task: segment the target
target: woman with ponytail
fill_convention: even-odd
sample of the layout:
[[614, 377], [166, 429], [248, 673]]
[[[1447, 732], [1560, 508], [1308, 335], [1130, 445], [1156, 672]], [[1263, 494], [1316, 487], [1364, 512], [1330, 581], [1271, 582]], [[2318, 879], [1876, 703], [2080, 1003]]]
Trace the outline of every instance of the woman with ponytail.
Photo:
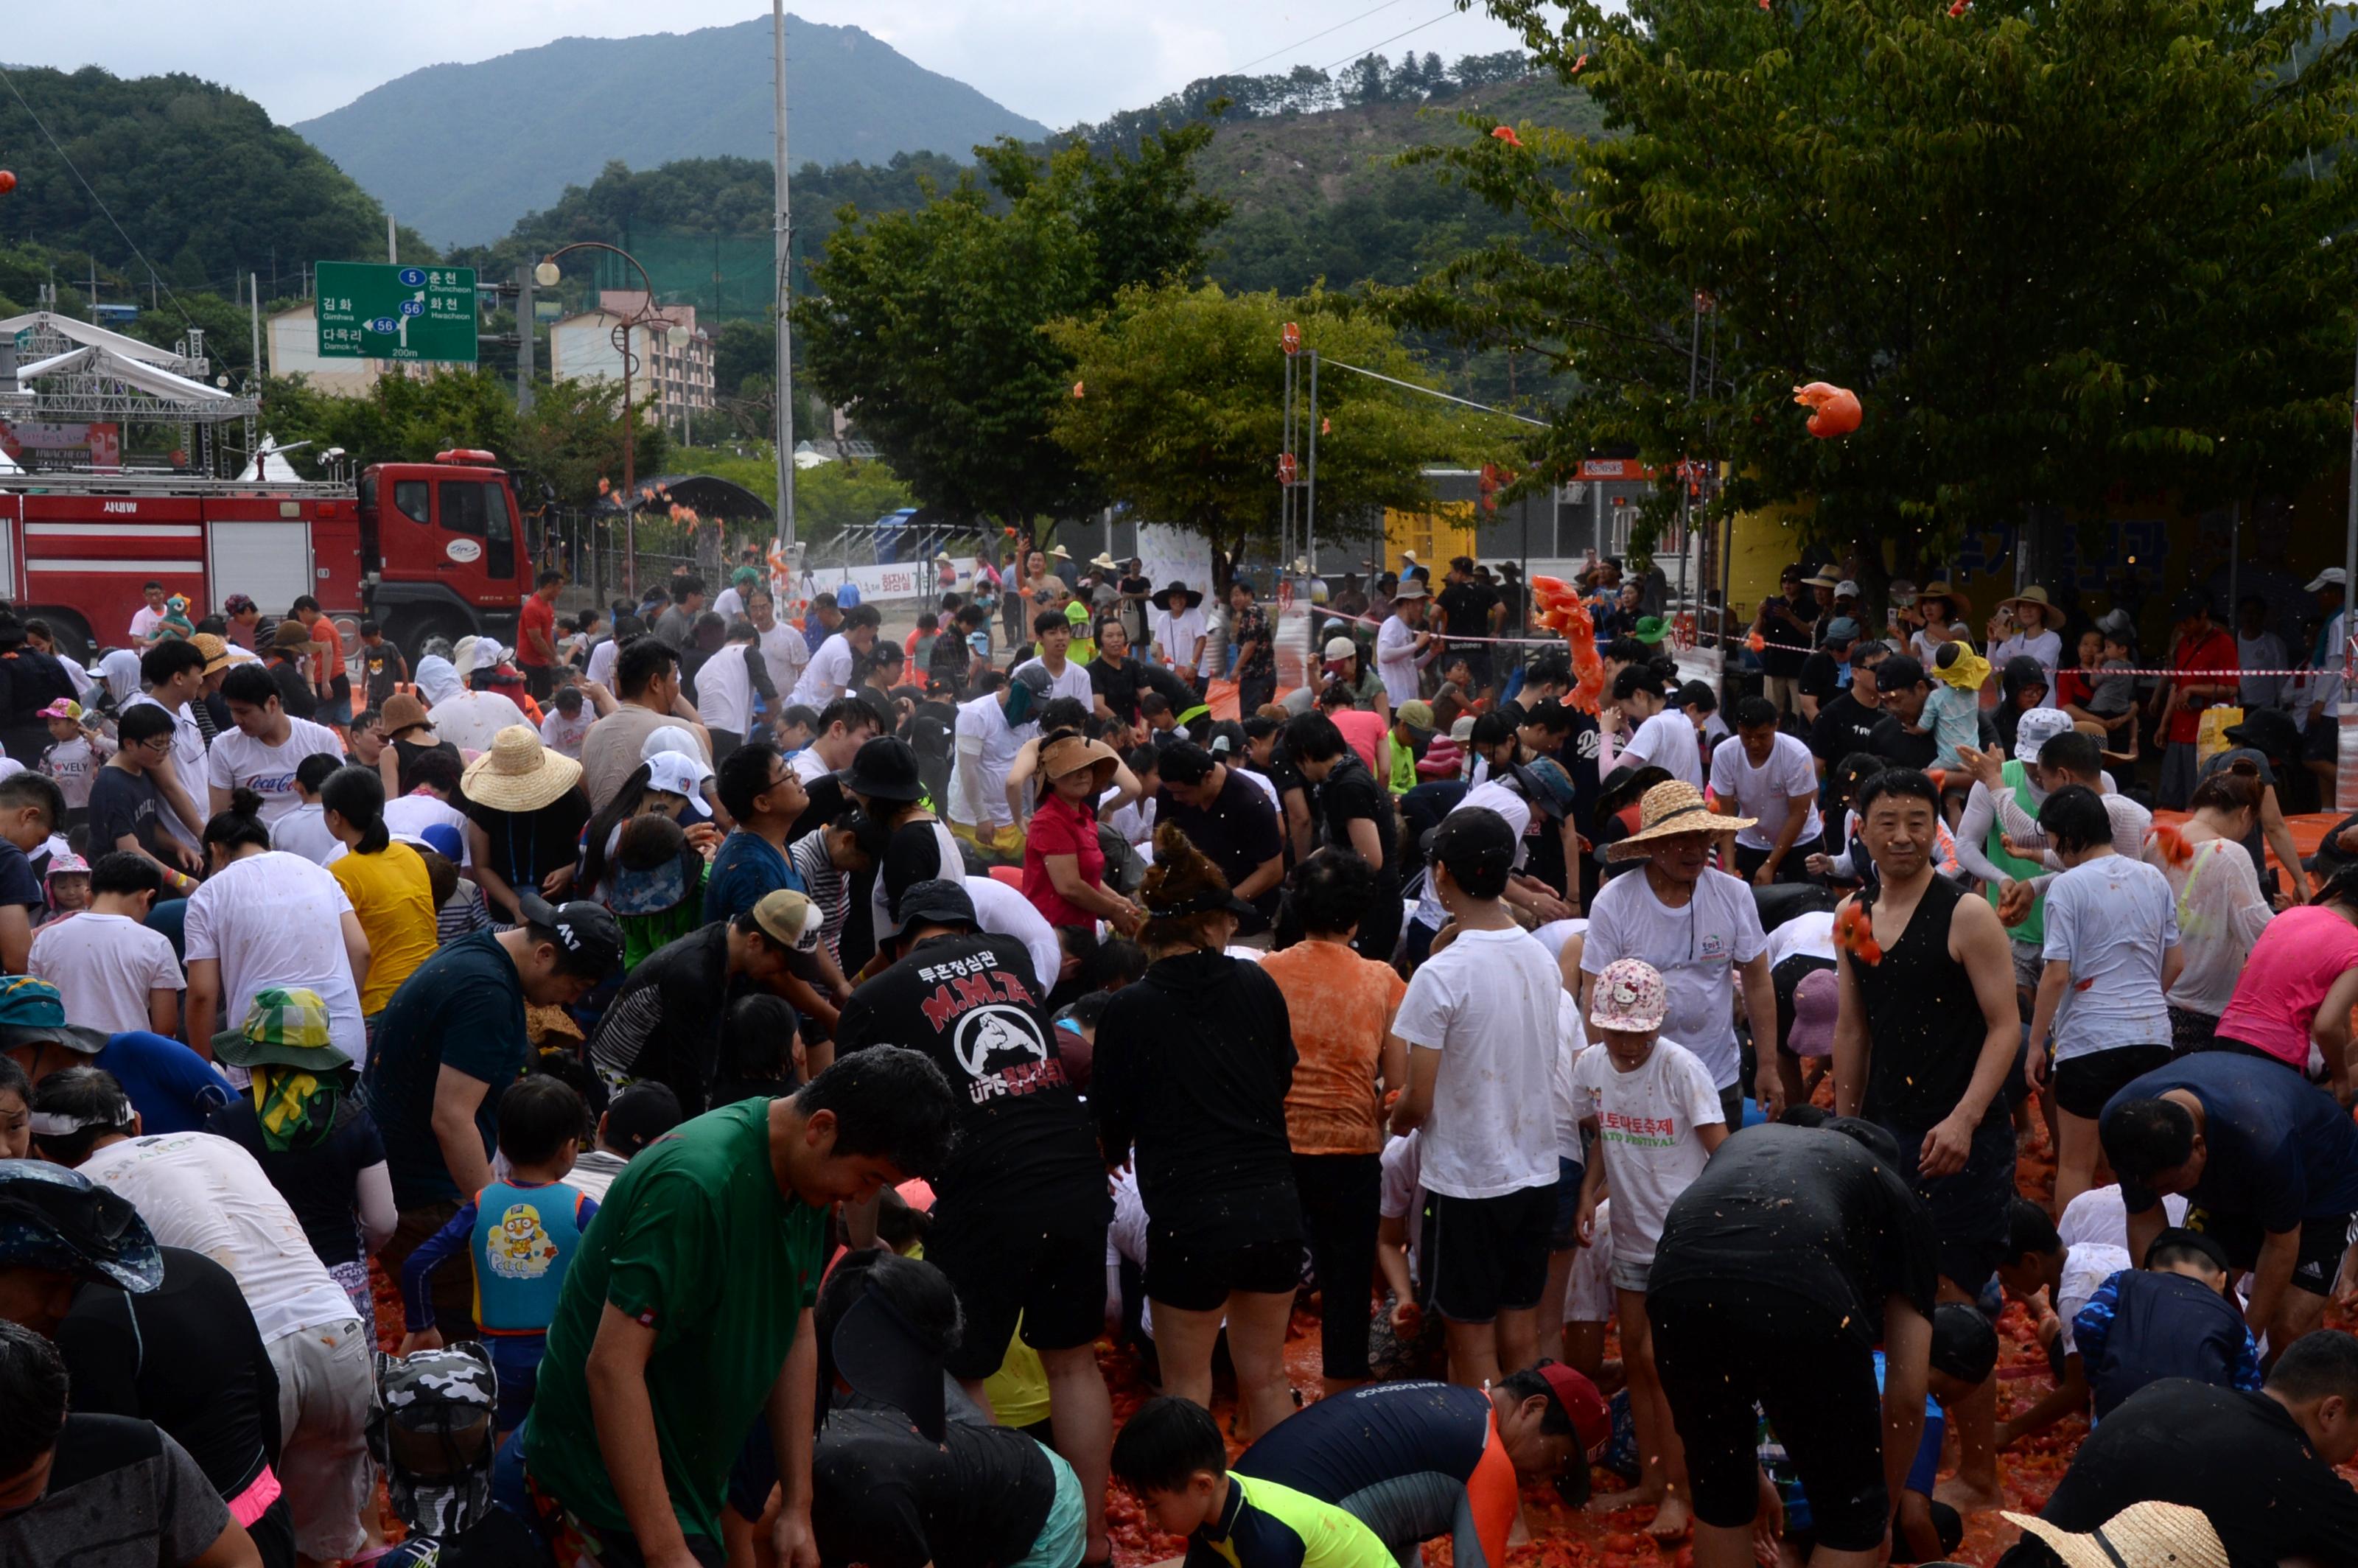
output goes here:
[[359, 1066], [368, 1048], [359, 995], [370, 966], [370, 944], [349, 899], [330, 872], [298, 855], [272, 849], [259, 795], [241, 786], [231, 793], [229, 807], [210, 818], [201, 836], [210, 874], [187, 903], [184, 936], [187, 976], [186, 1035], [193, 1042], [209, 1042], [214, 1033], [243, 1022], [256, 994], [271, 989], [316, 990], [328, 1005], [332, 1040]]
[[2143, 857], [2169, 881], [2175, 898], [2185, 967], [2167, 995], [2174, 1050], [2180, 1055], [2211, 1047], [2245, 965], [2274, 912], [2243, 843], [2261, 820], [2265, 791], [2255, 761], [2237, 756], [2228, 766], [2204, 774], [2190, 798], [2191, 816], [2179, 828], [2158, 824], [2147, 835]]
[[411, 844], [392, 841], [384, 818], [385, 795], [381, 776], [363, 766], [347, 765], [330, 776], [319, 788], [325, 827], [344, 849], [326, 868], [345, 893], [367, 939], [371, 957], [360, 1004], [372, 1044], [377, 1017], [400, 984], [437, 949], [437, 911], [428, 868]]

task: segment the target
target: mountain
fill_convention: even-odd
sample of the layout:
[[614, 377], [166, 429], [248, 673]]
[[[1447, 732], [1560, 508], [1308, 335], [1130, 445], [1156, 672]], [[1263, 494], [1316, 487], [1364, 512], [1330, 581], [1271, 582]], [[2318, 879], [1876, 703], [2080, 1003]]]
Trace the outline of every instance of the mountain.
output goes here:
[[[429, 66], [373, 89], [346, 106], [293, 127], [406, 222], [439, 244], [487, 242], [505, 233], [522, 213], [554, 204], [568, 185], [590, 182], [611, 159], [646, 168], [671, 159], [730, 155], [769, 160], [772, 142], [773, 36], [767, 17], [737, 25], [619, 39], [568, 38], [477, 63]], [[860, 27], [816, 25], [788, 16], [790, 147], [796, 160], [888, 162], [894, 154], [931, 148], [963, 157], [971, 146], [1008, 134], [1029, 141], [1047, 135], [1047, 127], [1011, 112], [968, 86], [922, 68]]]

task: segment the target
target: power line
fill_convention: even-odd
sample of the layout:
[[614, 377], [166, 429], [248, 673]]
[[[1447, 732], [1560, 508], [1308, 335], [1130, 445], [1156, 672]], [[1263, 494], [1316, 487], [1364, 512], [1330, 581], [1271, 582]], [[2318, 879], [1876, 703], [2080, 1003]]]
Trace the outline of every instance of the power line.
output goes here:
[[1381, 4], [1359, 14], [1234, 68], [1235, 73], [1240, 73], [1257, 65], [1277, 58], [1401, 3], [1404, 0], [1382, 0]]
[[1340, 66], [1366, 57], [1387, 45], [1461, 14], [1454, 4], [1449, 9], [1425, 21], [1355, 52], [1323, 68], [1329, 72]]
[[157, 269], [128, 234], [16, 85], [11, 75], [4, 69], [0, 69], [0, 83], [4, 83], [57, 154], [133, 254], [150, 273], [151, 279], [168, 297], [171, 297], [185, 324], [193, 327], [194, 323], [168, 284], [163, 283]]

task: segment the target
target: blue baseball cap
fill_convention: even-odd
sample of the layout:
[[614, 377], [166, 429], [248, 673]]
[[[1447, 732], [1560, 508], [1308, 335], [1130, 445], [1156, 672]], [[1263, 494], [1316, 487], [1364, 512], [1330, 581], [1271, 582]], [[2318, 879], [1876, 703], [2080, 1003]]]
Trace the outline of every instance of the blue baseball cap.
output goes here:
[[105, 1032], [67, 1023], [59, 990], [50, 982], [27, 976], [0, 977], [0, 1049], [33, 1044], [59, 1044], [88, 1055], [104, 1049], [111, 1038]]

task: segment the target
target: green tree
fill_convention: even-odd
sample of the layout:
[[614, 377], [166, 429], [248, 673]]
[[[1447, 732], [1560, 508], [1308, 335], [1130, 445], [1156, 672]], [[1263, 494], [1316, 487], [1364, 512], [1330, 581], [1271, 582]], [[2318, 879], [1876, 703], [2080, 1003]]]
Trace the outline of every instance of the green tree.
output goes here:
[[821, 295], [798, 300], [795, 325], [814, 382], [835, 404], [855, 406], [860, 427], [923, 500], [967, 515], [989, 515], [1029, 532], [1038, 517], [1071, 515], [1092, 505], [1096, 492], [1047, 435], [1050, 412], [1069, 384], [1070, 357], [1041, 331], [1050, 321], [1103, 308], [1128, 284], [1190, 281], [1201, 273], [1206, 239], [1227, 214], [1225, 206], [1196, 192], [1190, 159], [1211, 135], [1204, 124], [1152, 134], [1137, 154], [1103, 157], [1077, 144], [1044, 158], [1009, 141], [979, 151], [990, 189], [969, 176], [918, 210], [864, 216], [847, 211], [813, 276]]
[[[1303, 345], [1335, 360], [1422, 384], [1425, 378], [1386, 323], [1324, 294], [1290, 301], [1269, 293], [1228, 297], [1208, 287], [1127, 290], [1111, 312], [1050, 324], [1045, 335], [1071, 358], [1079, 390], [1059, 398], [1050, 423], [1055, 439], [1113, 496], [1145, 517], [1200, 531], [1226, 550], [1276, 537], [1281, 504], [1275, 468], [1282, 445], [1283, 324], [1298, 323]], [[1323, 533], [1371, 532], [1381, 507], [1418, 505], [1430, 498], [1421, 468], [1444, 459], [1466, 460], [1503, 446], [1429, 400], [1337, 369], [1322, 377], [1316, 497]]]
[[[1829, 542], [1898, 540], [1903, 566], [1966, 525], [2016, 520], [2026, 507], [2093, 506], [2115, 491], [2211, 498], [2291, 489], [2331, 461], [2345, 440], [2353, 298], [2358, 162], [2325, 155], [2358, 132], [2352, 38], [2320, 46], [2332, 11], [2318, 0], [1977, 0], [1957, 16], [1931, 0], [1641, 0], [1623, 13], [1585, 1], [1490, 0], [1544, 61], [1595, 96], [1612, 134], [1593, 142], [1526, 124], [1518, 137], [1420, 153], [1528, 225], [1531, 236], [1457, 259], [1393, 301], [1402, 320], [1540, 356], [1560, 373], [1552, 428], [1534, 450], [1555, 473], [1595, 450], [1727, 460], [1737, 477], [1717, 503], [1727, 510], [1813, 496], [1815, 532]], [[1794, 384], [1823, 379], [1855, 390], [1866, 423], [1845, 440], [1813, 441], [1791, 400]], [[1656, 516], [1676, 503], [1669, 481], [1652, 499]], [[1695, 383], [1694, 342], [1716, 363]]]
[[[600, 495], [600, 481], [619, 488], [623, 480], [623, 433], [620, 416], [622, 390], [617, 381], [567, 381], [535, 390], [534, 409], [516, 422], [513, 449], [517, 464], [550, 486], [559, 504], [577, 507], [592, 505]], [[675, 449], [663, 427], [642, 417], [633, 437], [633, 468], [638, 480], [665, 472]]]
[[482, 448], [506, 457], [515, 450], [517, 428], [512, 395], [500, 377], [485, 371], [440, 370], [421, 377], [382, 375], [367, 397], [344, 397], [317, 391], [302, 377], [268, 380], [263, 391], [263, 422], [282, 444], [307, 440], [310, 445], [288, 455], [300, 470], [317, 473], [328, 448], [341, 448], [359, 468], [378, 462], [428, 460], [436, 451], [451, 448]]

